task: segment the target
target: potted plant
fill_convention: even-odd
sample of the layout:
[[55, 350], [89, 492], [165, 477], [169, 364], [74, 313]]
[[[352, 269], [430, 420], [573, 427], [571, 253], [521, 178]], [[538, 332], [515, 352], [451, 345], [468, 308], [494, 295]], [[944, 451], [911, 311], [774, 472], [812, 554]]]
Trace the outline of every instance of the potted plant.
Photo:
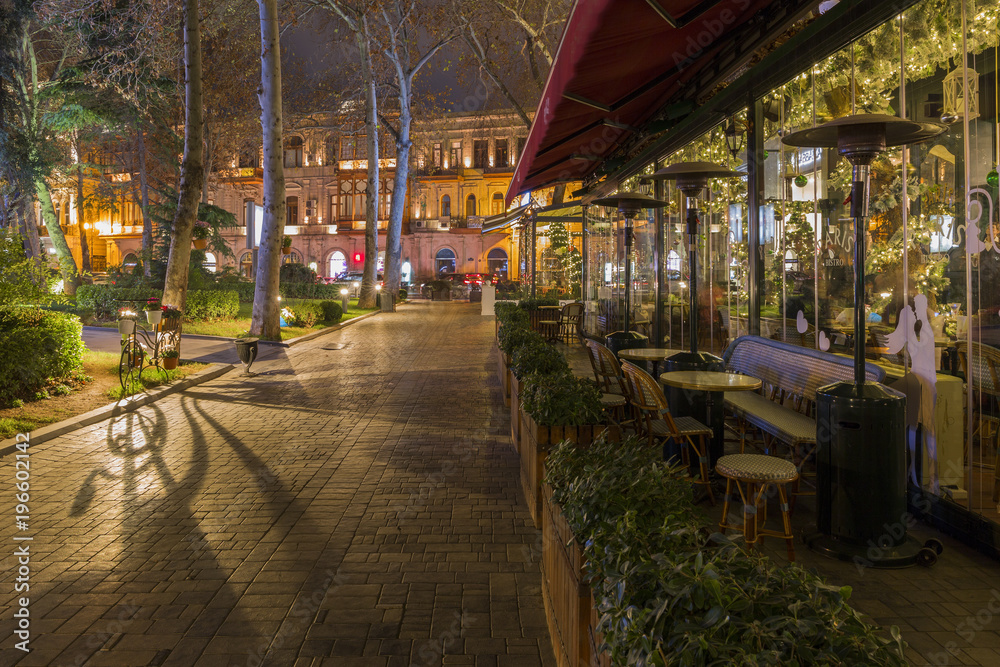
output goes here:
[[196, 221], [195, 225], [192, 232], [192, 242], [195, 249], [203, 250], [207, 247], [209, 235], [210, 235], [210, 227], [209, 223], [202, 221]]
[[164, 370], [171, 370], [176, 369], [179, 361], [179, 351], [175, 349], [170, 349], [161, 353], [162, 366]]
[[163, 305], [161, 309], [162, 311], [162, 317], [168, 319], [177, 319], [179, 320], [182, 316], [182, 311], [178, 308], [174, 306], [170, 305]]
[[136, 324], [137, 313], [127, 308], [121, 308], [118, 313], [118, 328], [121, 335], [126, 336], [132, 335], [134, 333]]
[[145, 312], [148, 323], [155, 326], [161, 323], [163, 315], [163, 311], [160, 304], [160, 299], [156, 297], [151, 297], [146, 301]]
[[291, 253], [292, 240], [291, 237], [286, 235], [282, 241], [282, 254], [287, 255]]

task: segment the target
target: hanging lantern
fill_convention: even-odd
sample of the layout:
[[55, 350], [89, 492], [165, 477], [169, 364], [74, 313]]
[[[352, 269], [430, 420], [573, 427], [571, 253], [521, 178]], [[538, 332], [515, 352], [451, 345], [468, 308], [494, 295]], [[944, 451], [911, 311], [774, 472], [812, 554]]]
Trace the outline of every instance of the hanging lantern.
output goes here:
[[941, 120], [946, 123], [952, 123], [962, 118], [965, 113], [966, 98], [968, 101], [968, 121], [979, 117], [979, 91], [978, 74], [973, 68], [965, 68], [967, 73], [963, 86], [963, 67], [959, 66], [946, 76], [943, 81], [943, 110]]

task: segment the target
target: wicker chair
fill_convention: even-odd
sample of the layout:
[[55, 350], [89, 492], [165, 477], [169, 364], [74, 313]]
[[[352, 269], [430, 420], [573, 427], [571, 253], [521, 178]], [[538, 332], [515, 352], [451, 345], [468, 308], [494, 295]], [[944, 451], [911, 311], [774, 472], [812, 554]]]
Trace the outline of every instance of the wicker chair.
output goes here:
[[603, 407], [615, 423], [620, 423], [626, 419], [628, 411], [628, 392], [618, 359], [607, 347], [593, 340], [584, 339], [588, 349], [589, 357], [601, 395], [601, 400]]
[[[630, 362], [621, 362], [621, 366], [627, 382], [632, 403], [638, 414], [638, 430], [647, 436], [651, 446], [657, 439], [664, 443], [671, 439], [681, 444], [687, 444], [697, 453], [700, 477], [697, 482], [705, 487], [708, 497], [714, 506], [715, 501], [709, 477], [709, 470], [707, 440], [713, 433], [711, 429], [692, 417], [674, 417], [670, 414], [669, 407], [661, 386], [645, 371]], [[682, 451], [686, 465], [688, 461], [687, 447]]]
[[960, 365], [971, 390], [970, 405], [974, 415], [978, 414], [978, 427], [966, 440], [966, 448], [977, 432], [980, 439], [980, 445], [985, 456], [989, 446], [993, 448], [994, 470], [993, 502], [1000, 502], [1000, 350], [988, 345], [972, 342], [970, 350], [969, 343], [963, 341], [958, 344], [958, 354]]
[[583, 338], [582, 331], [582, 321], [584, 310], [583, 304], [579, 302], [573, 302], [563, 306], [558, 320], [544, 320], [540, 322], [544, 330], [548, 332], [547, 340], [564, 340], [569, 345], [575, 337], [578, 341]]

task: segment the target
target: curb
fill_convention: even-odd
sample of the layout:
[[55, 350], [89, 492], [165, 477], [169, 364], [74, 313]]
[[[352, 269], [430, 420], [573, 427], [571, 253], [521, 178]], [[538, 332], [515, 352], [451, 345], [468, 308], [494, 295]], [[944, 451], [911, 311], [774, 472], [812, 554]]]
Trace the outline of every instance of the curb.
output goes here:
[[[165, 386], [157, 387], [124, 405], [116, 402], [67, 419], [58, 423], [46, 425], [29, 432], [29, 443], [33, 445], [48, 441], [78, 429], [118, 415], [133, 411], [167, 396], [221, 376], [234, 368], [234, 364], [213, 364], [202, 371]], [[17, 437], [0, 441], [0, 458], [16, 452]]]

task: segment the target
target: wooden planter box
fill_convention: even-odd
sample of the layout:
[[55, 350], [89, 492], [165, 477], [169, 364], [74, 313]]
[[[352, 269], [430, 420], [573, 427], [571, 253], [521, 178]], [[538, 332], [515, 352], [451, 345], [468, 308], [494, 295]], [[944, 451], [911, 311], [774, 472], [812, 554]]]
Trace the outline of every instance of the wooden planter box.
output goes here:
[[498, 348], [499, 371], [500, 381], [502, 387], [504, 402], [505, 406], [510, 406], [511, 402], [511, 374], [509, 370], [509, 358]]
[[510, 420], [512, 444], [517, 452], [520, 452], [520, 418], [519, 381], [513, 373], [509, 373], [510, 379]]
[[592, 595], [583, 567], [584, 560], [581, 551], [558, 507], [551, 499], [551, 487], [543, 485], [543, 525], [542, 590], [547, 623], [557, 664], [561, 667], [577, 667], [591, 665], [591, 646], [590, 631], [592, 607]]
[[608, 429], [608, 425], [592, 425], [552, 427], [538, 425], [529, 414], [521, 410], [520, 478], [528, 507], [536, 529], [542, 527], [542, 497], [541, 490], [544, 473], [544, 464], [550, 449], [563, 440], [568, 440], [579, 446], [589, 446], [597, 436]]

